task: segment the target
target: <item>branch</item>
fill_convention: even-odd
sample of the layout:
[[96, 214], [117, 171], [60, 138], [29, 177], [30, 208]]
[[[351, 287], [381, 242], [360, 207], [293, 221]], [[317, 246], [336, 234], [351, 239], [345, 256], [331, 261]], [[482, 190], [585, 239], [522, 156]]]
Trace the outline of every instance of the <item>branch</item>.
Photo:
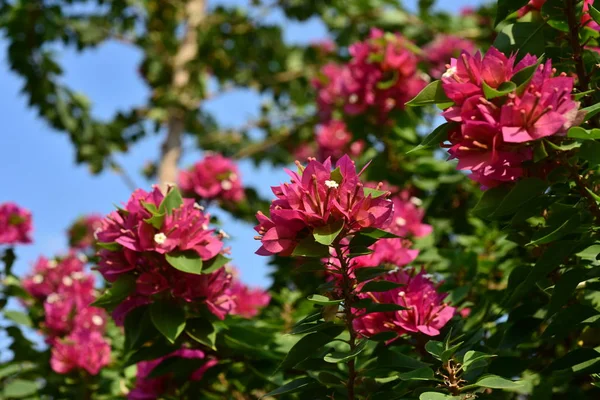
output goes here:
[[[183, 91], [190, 80], [190, 74], [186, 67], [188, 63], [194, 59], [197, 55], [198, 47], [197, 48], [198, 30], [205, 17], [205, 0], [189, 0], [185, 8], [187, 27], [179, 48], [173, 60], [173, 75], [172, 86], [175, 92], [179, 94], [179, 99], [182, 103], [187, 104]], [[182, 136], [184, 129], [185, 108], [179, 107], [174, 107], [169, 110], [167, 125], [167, 136], [162, 146], [161, 157], [158, 170], [158, 177], [161, 190], [165, 191], [168, 184], [176, 181], [178, 168], [178, 164], [181, 154], [181, 148]]]
[[590, 83], [590, 78], [586, 71], [583, 56], [584, 48], [580, 42], [579, 35], [580, 24], [577, 19], [576, 10], [576, 0], [566, 0], [566, 13], [569, 30], [569, 40], [571, 47], [573, 50], [573, 58], [575, 62], [576, 72], [578, 76], [578, 88], [581, 93], [585, 92], [589, 89]]

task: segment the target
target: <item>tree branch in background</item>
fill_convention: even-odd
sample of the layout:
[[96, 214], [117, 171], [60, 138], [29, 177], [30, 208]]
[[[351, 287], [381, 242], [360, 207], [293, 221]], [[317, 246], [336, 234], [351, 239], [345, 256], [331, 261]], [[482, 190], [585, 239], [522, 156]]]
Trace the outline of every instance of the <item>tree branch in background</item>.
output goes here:
[[[190, 0], [186, 5], [186, 17], [187, 25], [184, 37], [176, 54], [173, 61], [173, 78], [172, 85], [175, 92], [179, 94], [179, 98], [180, 102], [186, 104], [183, 92], [183, 90], [188, 83], [190, 78], [190, 74], [185, 65], [197, 56], [198, 46], [197, 48], [198, 29], [205, 16], [205, 0]], [[184, 129], [184, 122], [185, 110], [180, 107], [174, 107], [169, 110], [169, 115], [167, 125], [168, 130], [166, 139], [162, 146], [161, 157], [158, 170], [158, 177], [161, 190], [165, 191], [168, 183], [175, 182], [177, 176], [178, 164], [181, 154], [181, 139]]]

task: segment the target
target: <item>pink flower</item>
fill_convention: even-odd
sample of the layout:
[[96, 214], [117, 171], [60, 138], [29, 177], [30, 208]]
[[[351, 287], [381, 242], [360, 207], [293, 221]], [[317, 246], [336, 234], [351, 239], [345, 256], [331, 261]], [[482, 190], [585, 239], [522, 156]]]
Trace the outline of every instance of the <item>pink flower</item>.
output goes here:
[[423, 202], [416, 197], [410, 195], [409, 191], [401, 191], [398, 195], [391, 197], [394, 204], [394, 214], [392, 222], [387, 230], [399, 236], [404, 237], [408, 236], [421, 237], [429, 235], [432, 231], [432, 226], [422, 222], [424, 217], [424, 210], [420, 206]]
[[475, 50], [475, 45], [472, 41], [457, 36], [440, 34], [423, 49], [425, 59], [429, 63], [430, 67], [429, 71], [430, 75], [437, 79], [441, 78], [446, 70], [446, 64], [449, 59], [459, 56], [463, 51], [472, 54]]
[[371, 336], [381, 332], [390, 331], [395, 332], [400, 335], [405, 334], [422, 333], [428, 336], [439, 336], [440, 331], [453, 316], [457, 310], [453, 307], [449, 306], [443, 302], [446, 294], [437, 292], [435, 285], [426, 276], [423, 271], [415, 275], [415, 271], [410, 272], [399, 270], [386, 276], [382, 279], [405, 285], [386, 292], [361, 293], [359, 297], [372, 299], [375, 303], [396, 304], [406, 308], [406, 310], [391, 312], [380, 312], [364, 314], [357, 310], [357, 317], [354, 321], [354, 326], [357, 331], [366, 336]]
[[[581, 20], [582, 25], [590, 28], [599, 32], [600, 32], [600, 25], [592, 19], [592, 18], [589, 13], [589, 8], [594, 5], [594, 0], [584, 0], [583, 7], [583, 12]], [[595, 7], [598, 8], [598, 6]]]
[[263, 255], [277, 254], [290, 256], [299, 241], [313, 234], [314, 229], [328, 225], [343, 223], [340, 238], [367, 228], [384, 228], [389, 225], [393, 210], [393, 205], [386, 195], [375, 197], [365, 192], [354, 164], [346, 154], [337, 163], [333, 174], [330, 158], [323, 163], [311, 159], [305, 168], [299, 165], [299, 172], [287, 171], [291, 178], [291, 182], [272, 188], [276, 198], [270, 205], [270, 219], [259, 212], [257, 216], [259, 223], [255, 228], [259, 235], [262, 245], [256, 254]]
[[364, 140], [354, 141], [353, 140], [352, 134], [348, 131], [344, 122], [336, 120], [332, 120], [318, 127], [316, 140], [319, 147], [320, 159], [326, 159], [331, 157], [334, 161], [338, 159], [346, 153], [348, 153], [354, 157], [358, 156], [361, 154], [364, 147]]
[[110, 346], [100, 333], [96, 331], [76, 330], [64, 339], [56, 341], [52, 347], [50, 364], [53, 370], [60, 374], [67, 374], [74, 370], [85, 370], [91, 375], [97, 375], [103, 367], [110, 363], [110, 354], [111, 350]]
[[420, 251], [415, 249], [410, 249], [412, 242], [399, 238], [393, 238], [389, 239], [380, 239], [369, 248], [373, 251], [371, 254], [355, 257], [353, 261], [353, 268], [371, 267], [375, 267], [388, 264], [394, 266], [401, 267], [409, 264], [416, 259]]
[[518, 10], [518, 13], [519, 17], [523, 17], [526, 14], [531, 11], [540, 11], [545, 3], [547, 1], [545, 0], [530, 0], [528, 4]]
[[270, 295], [265, 291], [259, 288], [251, 288], [243, 284], [238, 278], [235, 270], [232, 270], [233, 280], [229, 290], [229, 294], [234, 304], [231, 313], [233, 315], [239, 315], [245, 318], [251, 318], [257, 316], [261, 308], [267, 306], [271, 299]]
[[81, 217], [68, 229], [69, 245], [75, 249], [85, 249], [92, 246], [95, 242], [94, 232], [101, 227], [102, 216], [95, 214], [85, 216]]
[[183, 191], [190, 194], [206, 200], [218, 199], [227, 201], [238, 202], [244, 199], [244, 191], [240, 179], [240, 174], [236, 165], [233, 161], [219, 154], [211, 153], [206, 155], [204, 159], [196, 163], [187, 171], [181, 171], [179, 178], [179, 184]]
[[11, 245], [20, 243], [24, 244], [31, 243], [32, 223], [31, 213], [27, 210], [20, 207], [14, 203], [6, 203], [0, 204], [0, 245], [3, 244]]
[[23, 279], [23, 287], [31, 296], [43, 301], [52, 293], [58, 292], [60, 286], [63, 285], [63, 279], [74, 274], [77, 277], [83, 274], [85, 263], [72, 253], [67, 256], [54, 260], [49, 260], [43, 257], [39, 258], [34, 265], [32, 273]]
[[[231, 310], [232, 302], [226, 294], [231, 279], [224, 270], [220, 269], [212, 273], [199, 275], [183, 272], [177, 269], [168, 262], [167, 255], [178, 255], [184, 252], [203, 261], [213, 260], [223, 250], [222, 235], [217, 236], [209, 226], [210, 219], [192, 199], [183, 199], [178, 206], [173, 206], [167, 211], [160, 207], [165, 198], [157, 188], [149, 193], [138, 189], [123, 208], [113, 212], [102, 221], [102, 227], [97, 233], [100, 245], [106, 247], [99, 252], [98, 269], [107, 280], [113, 282], [123, 275], [129, 274], [135, 276], [136, 288], [124, 303], [116, 308], [113, 315], [118, 324], [122, 323], [127, 313], [138, 306], [149, 303], [154, 297], [171, 298], [197, 306], [202, 304], [221, 319]], [[177, 202], [175, 192], [170, 192], [170, 199]]]
[[[165, 360], [175, 357], [190, 359], [205, 359], [205, 354], [200, 350], [183, 348], [167, 355], [151, 361], [145, 361], [138, 363], [137, 368], [136, 385], [134, 389], [130, 391], [127, 398], [130, 400], [153, 400], [172, 393], [176, 388], [176, 384], [172, 373], [168, 373], [154, 378], [149, 378], [149, 376], [155, 368]], [[207, 369], [217, 364], [217, 360], [213, 359], [207, 359], [207, 361], [190, 375], [189, 379], [193, 381], [201, 380], [204, 373]]]
[[533, 152], [528, 143], [549, 136], [562, 135], [572, 126], [579, 124], [582, 120], [582, 114], [572, 96], [573, 78], [562, 74], [556, 77], [550, 61], [539, 66], [525, 88], [488, 100], [484, 98], [483, 83], [495, 89], [512, 79], [515, 74], [525, 68], [537, 64], [536, 56], [526, 55], [516, 66], [514, 56], [507, 57], [492, 47], [484, 57], [479, 53], [473, 56], [464, 53], [457, 59], [453, 59], [448, 70], [442, 77], [442, 86], [448, 97], [454, 101], [454, 105], [444, 111], [443, 116], [452, 124], [448, 137], [450, 158], [458, 158], [458, 169], [472, 171], [470, 178], [480, 183], [483, 188], [493, 187], [505, 182], [513, 182], [526, 175], [523, 163], [531, 159]]

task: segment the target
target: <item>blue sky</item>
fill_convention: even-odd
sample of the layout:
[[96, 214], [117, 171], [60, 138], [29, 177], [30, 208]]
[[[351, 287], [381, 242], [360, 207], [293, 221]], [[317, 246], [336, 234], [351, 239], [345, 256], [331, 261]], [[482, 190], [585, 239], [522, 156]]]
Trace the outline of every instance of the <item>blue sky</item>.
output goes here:
[[[0, 38], [0, 108], [4, 117], [3, 132], [0, 136], [0, 149], [2, 149], [0, 202], [13, 201], [32, 211], [34, 220], [34, 244], [17, 248], [18, 260], [14, 270], [21, 275], [28, 271], [32, 262], [40, 255], [52, 256], [67, 251], [66, 229], [72, 221], [82, 214], [95, 212], [104, 214], [129, 197], [130, 191], [115, 173], [106, 172], [98, 176], [92, 176], [84, 165], [75, 166], [73, 149], [66, 135], [54, 132], [27, 107], [26, 98], [18, 93], [23, 82], [9, 70], [6, 61], [6, 41]], [[111, 42], [81, 54], [68, 50], [60, 53], [60, 60], [65, 69], [64, 82], [76, 90], [86, 94], [93, 102], [95, 116], [109, 118], [117, 111], [145, 103], [149, 91], [136, 73], [141, 54], [131, 47]], [[251, 285], [268, 286], [266, 259], [255, 255], [257, 244], [253, 239], [254, 233], [251, 226], [230, 221], [226, 217], [224, 226], [233, 239], [229, 240], [235, 265], [241, 270], [243, 280]], [[227, 126], [240, 126], [248, 119], [258, 115], [259, 97], [251, 91], [235, 91], [219, 97], [204, 106]], [[137, 173], [145, 161], [157, 159], [162, 136], [151, 136], [132, 148], [129, 154], [117, 157], [141, 188], [149, 189], [149, 184]], [[287, 179], [282, 171], [263, 168], [257, 171], [249, 163], [241, 162], [242, 178], [247, 185], [255, 187], [267, 197], [270, 192], [269, 187]], [[319, 21], [311, 20], [305, 23], [285, 23], [286, 40], [297, 43], [306, 43], [326, 37], [326, 31]], [[464, 6], [480, 4], [479, 0], [459, 0], [440, 4], [440, 8], [457, 11]], [[186, 166], [200, 158], [200, 152], [189, 152], [184, 155], [181, 165]], [[247, 1], [226, 0], [222, 1], [209, 1], [209, 4], [245, 5]], [[282, 23], [283, 17], [276, 13], [268, 17], [271, 22]], [[417, 1], [406, 1], [406, 5], [412, 9]]]

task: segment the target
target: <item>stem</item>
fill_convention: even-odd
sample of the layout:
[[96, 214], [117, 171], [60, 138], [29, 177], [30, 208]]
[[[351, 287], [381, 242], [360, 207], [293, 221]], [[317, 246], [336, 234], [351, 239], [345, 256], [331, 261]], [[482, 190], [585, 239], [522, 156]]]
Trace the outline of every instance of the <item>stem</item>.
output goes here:
[[577, 0], [566, 0], [566, 11], [569, 30], [569, 40], [571, 47], [573, 50], [573, 58], [575, 62], [576, 72], [578, 76], [578, 88], [580, 92], [586, 92], [589, 88], [590, 78], [586, 71], [584, 62], [583, 61], [583, 47], [580, 42], [579, 37], [579, 32], [580, 24], [576, 16], [576, 8]]
[[568, 164], [567, 161], [567, 166], [568, 166], [572, 176], [582, 197], [585, 197], [588, 201], [592, 213], [596, 221], [600, 223], [600, 208], [597, 203], [596, 200], [588, 190], [589, 189], [585, 180], [579, 173], [578, 169]]
[[[205, 0], [190, 0], [186, 3], [185, 10], [187, 27], [179, 48], [173, 59], [173, 72], [172, 87], [175, 93], [179, 94], [179, 101], [183, 104], [191, 104], [184, 91], [190, 79], [190, 74], [186, 65], [197, 56], [198, 48], [197, 43], [199, 26], [205, 17]], [[162, 191], [165, 192], [169, 183], [174, 183], [177, 178], [178, 164], [181, 154], [181, 137], [185, 127], [184, 118], [187, 111], [185, 105], [168, 109], [167, 136], [162, 146], [158, 173], [159, 183]]]
[[[342, 292], [344, 304], [346, 327], [350, 335], [348, 343], [350, 347], [350, 352], [354, 351], [356, 347], [356, 341], [357, 335], [353, 327], [354, 316], [352, 312], [352, 306], [354, 298], [354, 284], [353, 280], [350, 276], [349, 266], [346, 259], [343, 254], [339, 241], [333, 245], [338, 259], [340, 261], [342, 278]], [[355, 400], [355, 384], [356, 376], [355, 361], [352, 357], [348, 362], [348, 380], [346, 386], [347, 386], [348, 400]]]

